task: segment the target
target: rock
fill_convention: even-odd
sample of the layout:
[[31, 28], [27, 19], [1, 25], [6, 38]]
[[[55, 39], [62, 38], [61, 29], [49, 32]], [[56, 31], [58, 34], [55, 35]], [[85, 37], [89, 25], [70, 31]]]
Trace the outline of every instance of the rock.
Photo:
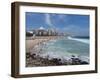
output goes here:
[[90, 64], [88, 62], [84, 61], [82, 61], [81, 64]]
[[73, 56], [72, 54], [72, 58], [75, 58], [74, 54]]
[[26, 54], [26, 58], [30, 58], [30, 52], [27, 52]]
[[82, 61], [78, 58], [73, 57], [72, 59], [71, 57], [72, 61], [72, 65], [76, 65], [80, 64], [80, 61]]
[[36, 56], [36, 54], [32, 54], [31, 57], [33, 60]]
[[57, 65], [61, 65], [62, 64], [61, 59], [55, 58], [51, 59], [50, 61]]

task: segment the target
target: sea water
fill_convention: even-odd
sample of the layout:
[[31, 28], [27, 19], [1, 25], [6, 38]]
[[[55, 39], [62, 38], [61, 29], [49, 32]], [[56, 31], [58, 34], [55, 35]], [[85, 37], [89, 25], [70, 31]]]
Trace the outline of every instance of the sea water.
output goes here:
[[65, 59], [66, 60], [71, 58], [73, 54], [76, 58], [77, 57], [81, 59], [81, 60], [89, 62], [89, 43], [90, 45], [89, 40], [88, 38], [74, 38], [68, 37], [70, 38], [67, 37], [65, 38], [54, 40], [52, 40], [47, 43], [46, 44], [46, 45], [42, 47], [42, 51], [41, 56], [46, 57], [44, 56], [49, 56], [49, 58], [58, 58]]

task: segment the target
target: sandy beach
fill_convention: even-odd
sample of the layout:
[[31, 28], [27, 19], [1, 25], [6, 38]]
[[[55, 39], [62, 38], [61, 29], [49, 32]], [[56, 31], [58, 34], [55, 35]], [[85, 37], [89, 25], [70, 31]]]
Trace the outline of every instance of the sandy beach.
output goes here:
[[45, 37], [41, 37], [29, 38], [26, 39], [26, 52], [30, 52], [34, 47], [34, 46], [39, 45], [44, 42], [47, 42], [51, 40], [58, 39], [60, 37], [54, 36], [48, 36], [50, 37], [47, 36]]
[[54, 40], [59, 39], [64, 37], [50, 36], [49, 37], [47, 36], [44, 37], [36, 37], [34, 38], [30, 37], [32, 38], [27, 38], [26, 41], [26, 67], [42, 66], [49, 66], [64, 65], [77, 65], [84, 64], [88, 64], [88, 62], [84, 61], [77, 57], [73, 55], [72, 55], [70, 59], [64, 60], [63, 60], [60, 58], [54, 58], [53, 56], [51, 59], [49, 55], [48, 55], [44, 57], [40, 56], [45, 53], [43, 52], [42, 51], [43, 46], [47, 45], [44, 43], [51, 41], [49, 40]]

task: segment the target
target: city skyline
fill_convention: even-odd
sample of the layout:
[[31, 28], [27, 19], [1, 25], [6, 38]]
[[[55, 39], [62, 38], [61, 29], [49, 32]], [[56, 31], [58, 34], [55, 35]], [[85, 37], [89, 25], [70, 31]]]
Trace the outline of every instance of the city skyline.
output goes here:
[[37, 29], [41, 27], [41, 26], [45, 28], [46, 29], [51, 28], [55, 29], [60, 32], [70, 33], [71, 35], [80, 36], [89, 36], [89, 16], [87, 15], [83, 15], [69, 14], [61, 14], [47, 13], [38, 13], [30, 12], [26, 12], [26, 30], [29, 31], [27, 30]]

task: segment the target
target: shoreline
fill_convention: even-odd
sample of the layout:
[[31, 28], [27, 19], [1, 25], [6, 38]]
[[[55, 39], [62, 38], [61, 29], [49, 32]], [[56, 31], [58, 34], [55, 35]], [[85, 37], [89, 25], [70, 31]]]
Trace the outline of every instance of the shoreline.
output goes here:
[[42, 45], [40, 44], [45, 43], [51, 40], [54, 40], [59, 39], [63, 36], [46, 36], [42, 37], [37, 37], [33, 38], [31, 37], [26, 39], [26, 52], [31, 52], [32, 49], [37, 45]]
[[64, 37], [54, 36], [47, 36], [45, 37], [39, 37], [28, 39], [26, 41], [26, 67], [31, 67], [38, 66], [36, 67], [41, 66], [52, 66], [67, 65], [78, 65], [89, 64], [89, 62], [85, 61], [84, 61], [78, 57], [77, 57], [74, 55], [72, 55], [69, 59], [65, 59], [59, 58], [58, 57], [54, 58], [52, 57], [51, 59], [49, 55], [48, 55], [44, 57], [40, 55], [43, 54], [42, 49], [46, 44], [46, 42], [49, 42], [51, 40], [56, 40]]

